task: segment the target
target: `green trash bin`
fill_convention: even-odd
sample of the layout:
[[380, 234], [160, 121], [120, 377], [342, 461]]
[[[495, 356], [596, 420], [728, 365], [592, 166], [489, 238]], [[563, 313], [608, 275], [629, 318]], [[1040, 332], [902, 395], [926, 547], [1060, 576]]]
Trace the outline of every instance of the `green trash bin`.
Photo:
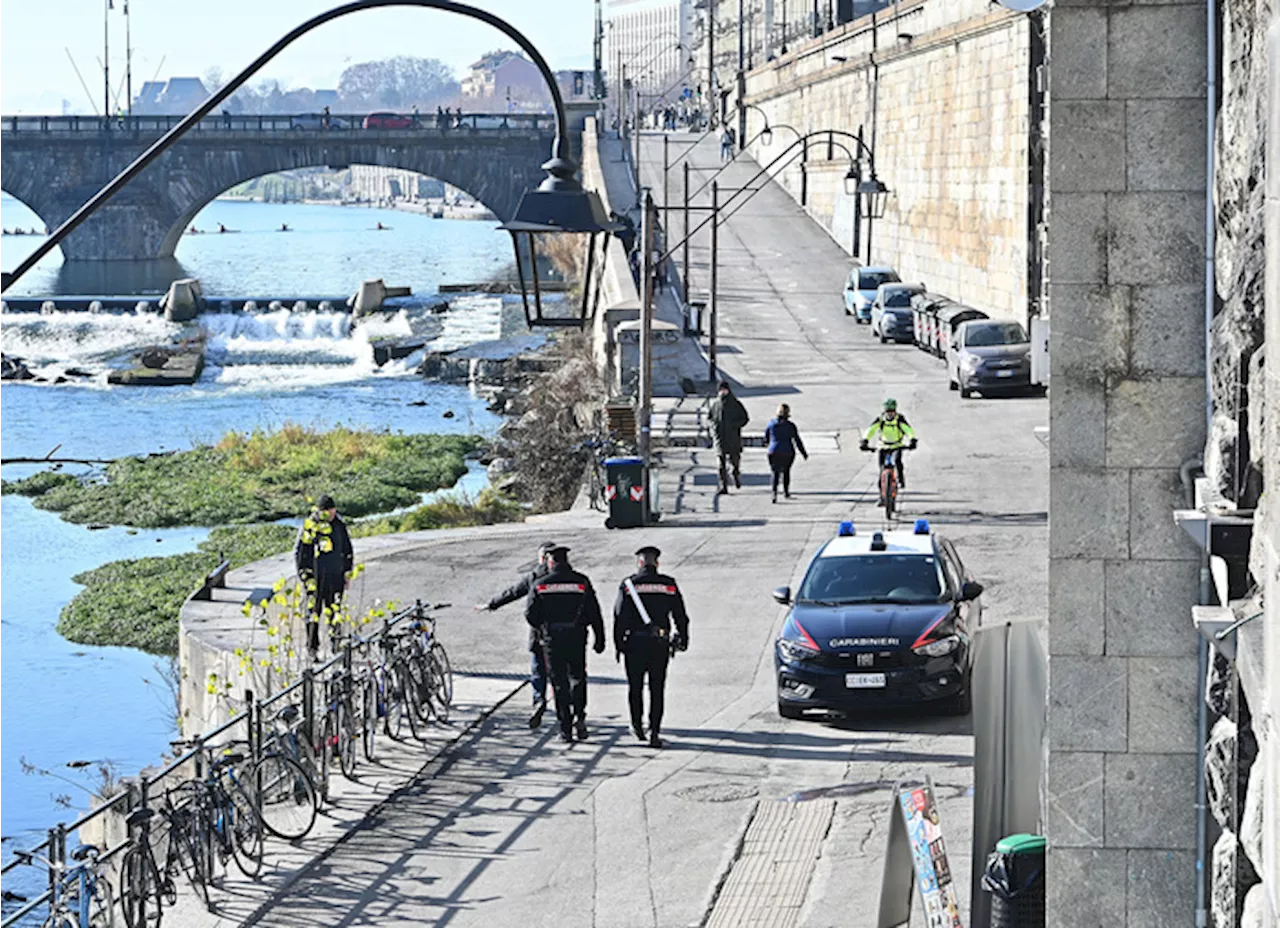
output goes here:
[[639, 457], [616, 457], [605, 460], [606, 480], [605, 495], [609, 502], [609, 516], [606, 522], [606, 528], [627, 528], [644, 526], [649, 505], [647, 475], [643, 459]]
[[982, 880], [983, 889], [992, 895], [990, 928], [1043, 928], [1045, 921], [1045, 859], [1046, 839], [1042, 836], [1027, 834], [1014, 834], [998, 842], [994, 853], [990, 855]]

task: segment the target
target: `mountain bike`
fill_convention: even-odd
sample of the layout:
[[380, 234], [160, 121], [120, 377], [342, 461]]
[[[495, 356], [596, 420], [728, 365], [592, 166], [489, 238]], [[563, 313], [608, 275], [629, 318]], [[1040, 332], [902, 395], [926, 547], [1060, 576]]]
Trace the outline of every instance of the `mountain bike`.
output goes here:
[[898, 456], [911, 447], [910, 445], [893, 448], [875, 448], [865, 445], [862, 450], [875, 452], [879, 455], [880, 471], [878, 480], [879, 504], [884, 509], [886, 520], [893, 521], [897, 510], [897, 501], [899, 486], [897, 472]]
[[309, 833], [316, 820], [319, 799], [312, 773], [317, 770], [313, 747], [300, 737], [293, 723], [301, 716], [298, 706], [285, 706], [273, 721], [274, 731], [264, 740], [267, 746], [263, 754], [245, 775], [244, 781], [252, 790], [258, 812], [267, 831], [286, 840], [297, 840]]

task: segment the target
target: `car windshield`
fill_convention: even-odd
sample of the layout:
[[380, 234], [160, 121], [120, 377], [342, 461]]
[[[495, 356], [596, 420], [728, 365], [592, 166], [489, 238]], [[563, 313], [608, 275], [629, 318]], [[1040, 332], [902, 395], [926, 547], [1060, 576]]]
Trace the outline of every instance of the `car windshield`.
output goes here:
[[965, 343], [966, 347], [987, 347], [1005, 345], [1023, 344], [1028, 342], [1028, 338], [1021, 324], [1014, 322], [971, 325], [966, 328]]
[[891, 271], [876, 271], [864, 270], [859, 272], [858, 289], [865, 290], [876, 290], [881, 284], [899, 281], [897, 274]]
[[905, 308], [910, 306], [912, 294], [910, 291], [903, 289], [899, 289], [886, 292], [884, 298], [884, 305], [888, 307], [899, 308]]
[[927, 604], [940, 602], [944, 599], [945, 583], [936, 556], [919, 554], [875, 554], [818, 558], [809, 569], [798, 594], [797, 601], [831, 605], [866, 603]]

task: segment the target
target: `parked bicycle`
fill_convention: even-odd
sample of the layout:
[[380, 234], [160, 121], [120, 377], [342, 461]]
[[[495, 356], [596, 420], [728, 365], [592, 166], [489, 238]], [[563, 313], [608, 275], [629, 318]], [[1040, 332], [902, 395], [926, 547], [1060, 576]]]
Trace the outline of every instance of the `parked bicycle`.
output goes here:
[[288, 705], [274, 716], [272, 733], [266, 738], [262, 754], [245, 777], [253, 792], [258, 812], [267, 831], [286, 840], [297, 840], [306, 836], [314, 825], [318, 810], [318, 795], [316, 779], [320, 771], [316, 759], [314, 746], [309, 739], [300, 736], [296, 723], [302, 714], [296, 705]]
[[14, 857], [27, 865], [40, 864], [51, 872], [54, 896], [49, 915], [43, 923], [44, 928], [114, 928], [114, 902], [110, 885], [101, 872], [98, 847], [83, 844], [72, 852], [71, 857], [75, 864], [69, 867], [65, 861], [54, 861], [47, 857], [24, 851], [16, 851]]

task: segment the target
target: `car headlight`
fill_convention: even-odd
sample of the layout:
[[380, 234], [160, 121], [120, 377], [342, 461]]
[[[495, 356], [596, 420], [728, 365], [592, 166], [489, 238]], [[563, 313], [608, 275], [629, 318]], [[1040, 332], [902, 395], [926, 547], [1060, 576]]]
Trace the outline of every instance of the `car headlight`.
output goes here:
[[969, 372], [975, 371], [980, 366], [981, 361], [978, 357], [970, 355], [963, 355], [960, 362], [963, 369]]
[[816, 656], [819, 652], [803, 641], [781, 638], [777, 642], [778, 653], [784, 661], [798, 662], [810, 659]]
[[919, 646], [913, 649], [914, 653], [929, 658], [943, 657], [957, 650], [960, 645], [960, 640], [955, 634]]

